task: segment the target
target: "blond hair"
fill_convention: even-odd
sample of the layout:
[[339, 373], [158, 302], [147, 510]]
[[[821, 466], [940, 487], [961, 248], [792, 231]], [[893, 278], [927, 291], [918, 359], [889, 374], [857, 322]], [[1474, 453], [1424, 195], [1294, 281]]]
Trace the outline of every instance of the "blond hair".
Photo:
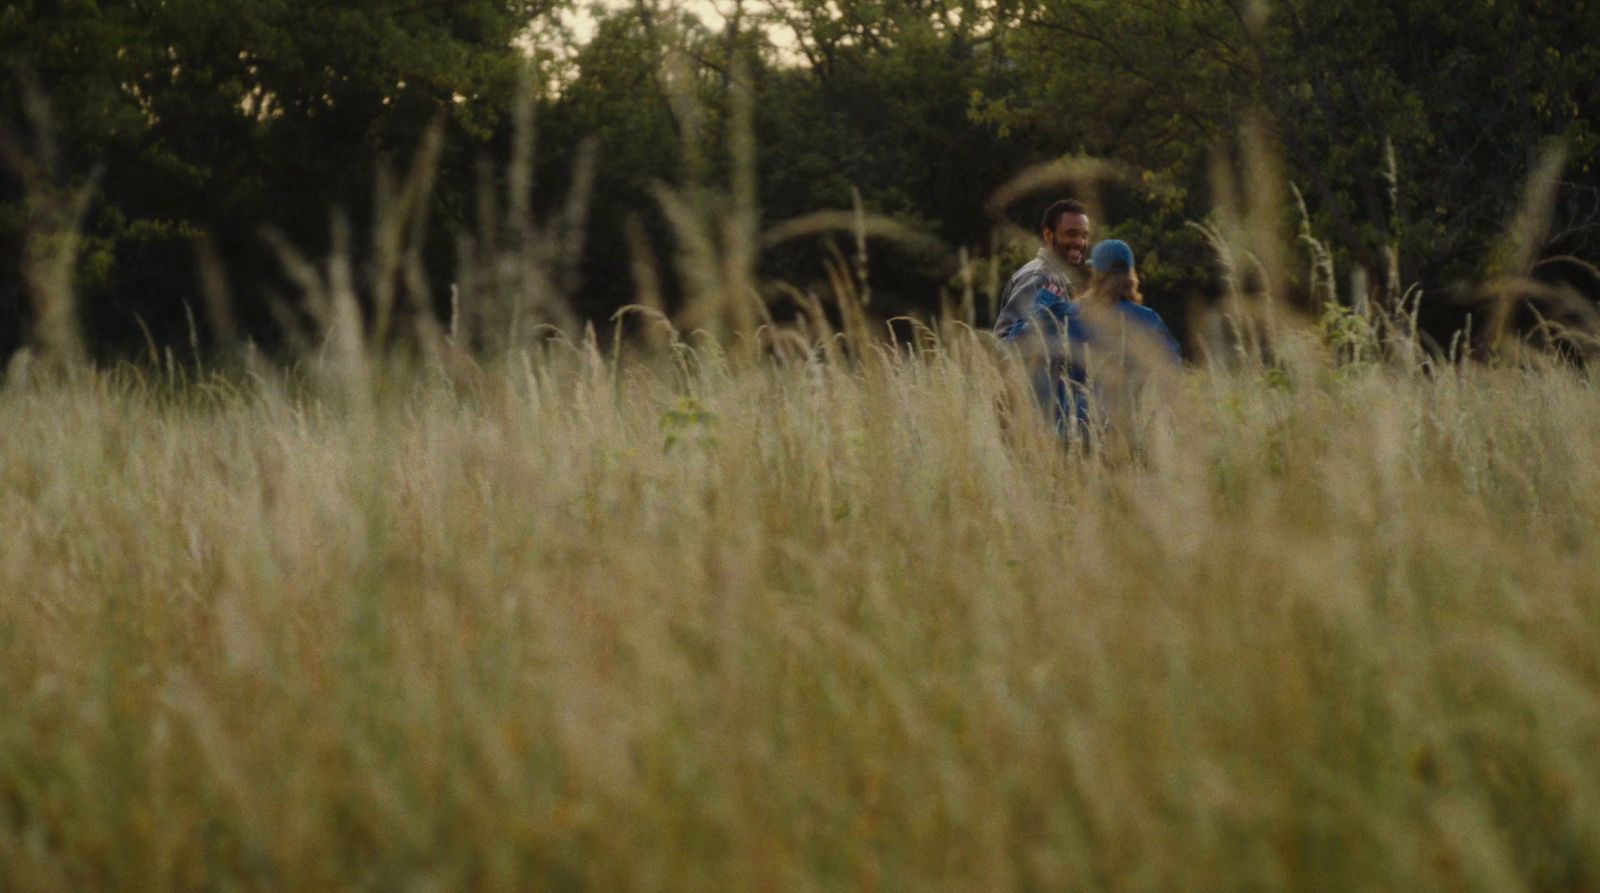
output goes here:
[[1137, 273], [1133, 271], [1107, 272], [1092, 272], [1091, 277], [1082, 300], [1103, 303], [1109, 306], [1124, 300], [1140, 305], [1144, 304]]

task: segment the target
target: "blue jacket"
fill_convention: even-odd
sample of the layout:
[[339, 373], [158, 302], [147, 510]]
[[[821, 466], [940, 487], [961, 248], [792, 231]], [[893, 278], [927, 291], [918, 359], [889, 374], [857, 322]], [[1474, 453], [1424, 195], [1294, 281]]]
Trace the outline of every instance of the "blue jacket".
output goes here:
[[[1090, 322], [1082, 308], [1047, 289], [1037, 290], [1030, 313], [1018, 315], [996, 330], [1002, 341], [1022, 347], [1033, 345], [1041, 347], [1032, 374], [1033, 389], [1040, 406], [1051, 415], [1059, 434], [1087, 433], [1091, 406], [1106, 403], [1105, 381], [1127, 382], [1140, 377], [1150, 364], [1151, 352], [1174, 365], [1180, 361], [1179, 346], [1157, 313], [1147, 307], [1124, 300], [1114, 305], [1111, 325], [1103, 317]], [[1133, 339], [1146, 342], [1145, 353], [1127, 350], [1131, 331]]]

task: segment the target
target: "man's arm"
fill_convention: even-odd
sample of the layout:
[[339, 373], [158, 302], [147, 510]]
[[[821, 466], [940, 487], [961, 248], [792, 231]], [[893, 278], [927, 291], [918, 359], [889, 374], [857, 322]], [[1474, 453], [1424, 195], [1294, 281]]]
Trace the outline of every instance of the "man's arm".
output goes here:
[[1001, 308], [994, 326], [995, 334], [1007, 339], [1009, 330], [1020, 320], [1024, 320], [1034, 312], [1034, 299], [1039, 290], [1050, 285], [1047, 274], [1041, 269], [1028, 265], [1018, 270], [1008, 281], [1001, 294]]

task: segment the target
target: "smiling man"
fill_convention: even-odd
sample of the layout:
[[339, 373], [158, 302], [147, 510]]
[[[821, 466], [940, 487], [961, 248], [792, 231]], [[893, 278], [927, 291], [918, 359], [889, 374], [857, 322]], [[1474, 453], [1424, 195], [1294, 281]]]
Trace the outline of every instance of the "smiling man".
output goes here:
[[1040, 226], [1042, 244], [1035, 258], [1024, 265], [1013, 274], [1000, 294], [1001, 309], [994, 326], [995, 332], [1004, 337], [1010, 328], [1033, 312], [1035, 297], [1042, 288], [1064, 299], [1072, 299], [1072, 286], [1069, 276], [1069, 268], [1081, 268], [1085, 262], [1090, 232], [1090, 222], [1083, 204], [1073, 199], [1063, 199], [1052, 203], [1045, 211]]

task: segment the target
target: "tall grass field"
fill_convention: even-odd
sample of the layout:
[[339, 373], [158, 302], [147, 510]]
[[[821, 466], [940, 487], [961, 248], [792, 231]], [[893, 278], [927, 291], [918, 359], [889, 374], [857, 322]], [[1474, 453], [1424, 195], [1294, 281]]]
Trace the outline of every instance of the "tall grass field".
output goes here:
[[[720, 204], [691, 189], [659, 195], [683, 247], [681, 332], [664, 326], [651, 265], [634, 257], [642, 297], [627, 337], [519, 325], [560, 315], [554, 304], [487, 313], [483, 293], [531, 294], [552, 230], [524, 225], [511, 245], [482, 234], [449, 324], [421, 322], [414, 348], [392, 349], [357, 305], [350, 264], [284, 256], [321, 328], [285, 363], [244, 347], [217, 362], [92, 366], [73, 345], [71, 213], [40, 219], [28, 270], [40, 332], [0, 379], [0, 890], [541, 890], [1600, 891], [1600, 394], [1585, 371], [1535, 357], [1469, 362], [1347, 306], [1321, 328], [1243, 311], [1100, 441], [1065, 443], [1043, 422], [1016, 357], [970, 325], [975, 305], [928, 325], [870, 323], [844, 254], [830, 267], [833, 304], [791, 288], [804, 313], [782, 324], [751, 300], [758, 217], [748, 171]], [[396, 321], [415, 282], [406, 210], [380, 221], [368, 301]], [[1229, 276], [1252, 255], [1275, 289], [1268, 227], [1224, 220], [1210, 228]], [[873, 223], [849, 212], [796, 222], [783, 237], [825, 226]], [[1271, 218], [1273, 189], [1259, 188], [1250, 213]]]
[[1595, 890], [1600, 875], [1600, 395], [1573, 371], [1458, 365], [1408, 373], [1389, 364], [1337, 365], [1309, 347], [1276, 373], [1192, 369], [1175, 382], [1134, 455], [1064, 449], [1033, 415], [985, 340], [957, 332], [841, 360], [748, 361], [681, 344], [674, 361], [615, 361], [593, 343], [557, 341], [461, 376], [374, 373], [364, 393], [331, 395], [274, 372], [172, 379], [119, 370], [10, 377], [0, 403], [0, 887], [7, 889], [1072, 889]]

